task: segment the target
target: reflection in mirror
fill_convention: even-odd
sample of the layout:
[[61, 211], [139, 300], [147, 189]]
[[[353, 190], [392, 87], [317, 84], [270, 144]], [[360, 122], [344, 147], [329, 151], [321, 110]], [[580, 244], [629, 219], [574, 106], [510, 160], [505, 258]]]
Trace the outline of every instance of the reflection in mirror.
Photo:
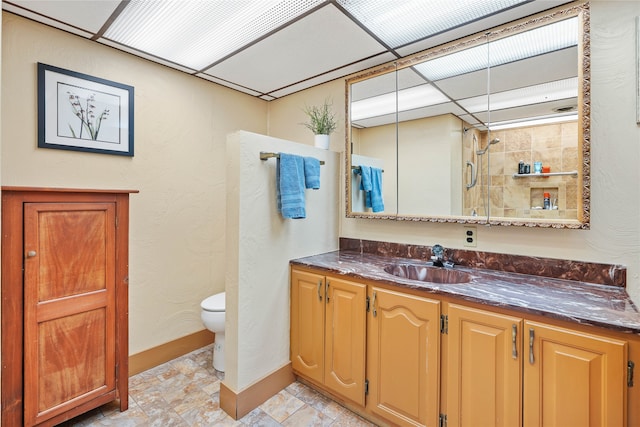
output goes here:
[[[388, 190], [397, 204], [397, 219], [553, 227], [588, 228], [589, 224], [589, 88], [588, 84], [589, 60], [588, 35], [580, 32], [588, 26], [588, 4], [579, 4], [504, 26], [483, 34], [397, 61], [397, 73], [374, 71], [348, 81], [351, 138], [347, 143], [347, 153], [365, 156], [369, 141], [393, 138], [396, 131], [398, 148], [395, 152], [377, 152], [370, 156], [384, 160], [385, 181], [391, 183], [397, 175], [397, 191], [392, 185]], [[347, 216], [369, 217], [368, 211], [350, 203]], [[520, 174], [520, 162], [529, 165], [531, 174]], [[535, 163], [539, 161], [544, 173], [535, 174]], [[367, 84], [382, 89], [367, 93]], [[397, 96], [389, 92], [396, 87]], [[386, 147], [396, 145], [390, 140]], [[356, 158], [348, 157], [352, 165]]]
[[[350, 208], [352, 212], [369, 212], [384, 216], [394, 216], [397, 211], [397, 155], [396, 102], [397, 98], [395, 64], [386, 71], [375, 78], [360, 81], [351, 85], [351, 164], [349, 173], [351, 201]], [[371, 173], [379, 172], [381, 188], [378, 188], [382, 202], [382, 209], [366, 199], [376, 198], [376, 189], [367, 187], [367, 173]]]
[[[458, 70], [447, 71], [451, 66], [450, 61], [465, 61], [468, 55], [478, 56], [478, 49], [487, 49], [485, 44], [470, 49], [462, 50], [447, 56], [400, 69], [398, 73], [398, 85], [406, 91], [430, 88], [432, 93], [420, 98], [420, 104], [410, 109], [400, 109], [398, 127], [398, 186], [398, 213], [407, 216], [459, 216], [472, 213], [465, 213], [464, 197], [482, 178], [479, 174], [478, 164], [463, 158], [464, 141], [470, 138], [478, 139], [481, 130], [486, 130], [483, 123], [459, 105], [459, 95], [469, 96], [486, 95], [487, 81], [486, 59], [470, 65], [475, 69], [464, 72], [464, 80], [477, 82], [464, 89], [451, 74], [458, 74]], [[478, 213], [477, 206], [472, 214], [488, 216], [486, 211]], [[443, 66], [443, 61], [449, 62]]]
[[[490, 170], [490, 187], [486, 189], [491, 217], [503, 217], [539, 220], [578, 220], [578, 170], [579, 162], [578, 113], [578, 56], [579, 24], [577, 16], [514, 34], [492, 36], [489, 45], [490, 71], [490, 118], [491, 140], [501, 141], [489, 149]], [[519, 162], [529, 166], [530, 174], [519, 174]], [[539, 171], [545, 174], [536, 173], [536, 163], [540, 166]], [[479, 114], [481, 121], [486, 118]]]

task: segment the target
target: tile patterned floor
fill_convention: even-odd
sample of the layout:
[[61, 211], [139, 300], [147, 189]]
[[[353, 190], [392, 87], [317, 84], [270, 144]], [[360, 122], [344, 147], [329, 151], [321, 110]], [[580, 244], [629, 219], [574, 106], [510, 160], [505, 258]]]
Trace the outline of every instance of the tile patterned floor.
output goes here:
[[109, 404], [59, 425], [66, 427], [96, 427], [100, 426], [129, 427], [141, 426], [160, 427], [176, 426], [180, 427], [195, 426], [257, 426], [266, 427], [289, 426], [304, 426], [361, 427], [374, 425], [304, 385], [297, 382], [290, 385], [240, 420], [234, 420], [219, 408], [219, 394], [221, 374], [211, 367], [212, 346], [208, 346], [129, 378], [129, 410], [121, 413], [115, 404]]

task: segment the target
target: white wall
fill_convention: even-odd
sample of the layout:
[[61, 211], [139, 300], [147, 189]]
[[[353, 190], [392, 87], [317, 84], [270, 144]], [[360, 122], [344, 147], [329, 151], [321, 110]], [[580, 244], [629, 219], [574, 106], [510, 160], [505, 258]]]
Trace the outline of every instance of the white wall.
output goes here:
[[[338, 249], [338, 219], [339, 209], [335, 202], [338, 198], [340, 165], [337, 153], [293, 142], [246, 132], [237, 132], [227, 138], [227, 189], [226, 326], [225, 384], [236, 393], [289, 363], [289, 260]], [[283, 219], [276, 209], [276, 159], [259, 160], [259, 151], [280, 152], [314, 157], [326, 162], [321, 167], [321, 186], [319, 190], [306, 190], [306, 219]]]
[[400, 123], [398, 133], [398, 164], [403, 165], [398, 174], [398, 212], [402, 215], [462, 215], [462, 185], [460, 167], [462, 163], [462, 121], [453, 115], [448, 114], [425, 119], [413, 120]]
[[[640, 304], [640, 184], [640, 128], [636, 125], [635, 110], [636, 75], [635, 70], [635, 17], [640, 15], [640, 1], [591, 1], [591, 44], [592, 54], [591, 95], [592, 99], [591, 130], [591, 230], [563, 230], [515, 227], [478, 227], [477, 250], [485, 251], [627, 265], [627, 290], [636, 304]], [[439, 243], [447, 247], [463, 249], [463, 225], [352, 219], [344, 218], [344, 207], [341, 213], [340, 236], [347, 237], [429, 245]], [[290, 129], [285, 126], [287, 113], [295, 117], [295, 106], [330, 96], [335, 100], [344, 98], [344, 81], [336, 81], [270, 103], [269, 108], [271, 135], [289, 139]], [[332, 144], [338, 145], [337, 139], [345, 134], [333, 137]], [[344, 152], [344, 146], [337, 148]]]

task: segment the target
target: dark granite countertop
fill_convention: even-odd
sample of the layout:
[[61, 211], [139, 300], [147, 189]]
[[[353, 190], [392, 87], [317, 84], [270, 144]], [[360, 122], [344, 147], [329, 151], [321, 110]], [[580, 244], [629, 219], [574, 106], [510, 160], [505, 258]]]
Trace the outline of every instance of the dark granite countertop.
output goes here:
[[602, 327], [626, 333], [640, 334], [640, 313], [622, 287], [604, 285], [509, 272], [454, 266], [455, 270], [468, 273], [471, 277], [470, 282], [457, 284], [441, 284], [425, 282], [398, 277], [386, 272], [384, 268], [395, 263], [426, 264], [425, 261], [350, 251], [336, 251], [292, 260], [291, 265], [311, 267], [335, 274], [358, 279], [365, 279], [406, 288], [418, 289], [428, 294], [448, 296], [463, 300], [547, 317], [582, 324]]

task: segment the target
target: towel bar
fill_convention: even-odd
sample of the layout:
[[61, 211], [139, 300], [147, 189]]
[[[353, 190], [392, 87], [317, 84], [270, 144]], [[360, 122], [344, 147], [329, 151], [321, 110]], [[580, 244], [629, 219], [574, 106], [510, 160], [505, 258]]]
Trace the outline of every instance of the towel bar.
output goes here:
[[[360, 171], [361, 167], [359, 166], [353, 166], [352, 164], [351, 169], [354, 170]], [[384, 169], [382, 169], [381, 172], [384, 172]]]
[[[260, 159], [262, 160], [266, 160], [270, 158], [278, 158], [281, 156], [277, 153], [269, 152], [260, 152]], [[320, 165], [324, 165], [325, 163], [324, 161], [320, 160]]]

